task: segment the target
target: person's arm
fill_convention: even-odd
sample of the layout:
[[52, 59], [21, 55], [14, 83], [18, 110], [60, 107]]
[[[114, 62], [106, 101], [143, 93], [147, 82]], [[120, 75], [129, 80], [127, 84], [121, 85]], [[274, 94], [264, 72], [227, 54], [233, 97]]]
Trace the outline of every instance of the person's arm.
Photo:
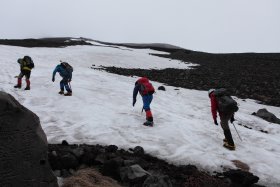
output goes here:
[[56, 66], [56, 67], [53, 72], [52, 79], [53, 83], [55, 80], [55, 76], [58, 71], [59, 67], [60, 66]]
[[140, 85], [136, 83], [133, 91], [133, 106], [134, 106], [136, 102], [136, 98], [140, 88]]
[[211, 110], [213, 119], [215, 124], [217, 125], [217, 116], [218, 104], [216, 99], [214, 95], [212, 94], [210, 95], [211, 105]]
[[18, 59], [17, 61], [21, 66], [22, 60], [22, 59]]

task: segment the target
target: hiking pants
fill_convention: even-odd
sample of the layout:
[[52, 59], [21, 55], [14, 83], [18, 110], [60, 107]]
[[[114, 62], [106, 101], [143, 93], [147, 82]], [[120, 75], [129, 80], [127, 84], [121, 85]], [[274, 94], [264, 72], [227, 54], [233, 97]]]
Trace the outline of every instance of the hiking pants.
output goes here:
[[150, 105], [153, 99], [153, 95], [148, 95], [150, 94], [142, 96], [143, 104], [143, 109], [145, 110], [146, 114], [146, 119], [149, 121], [153, 121], [153, 117], [152, 114], [150, 107]]
[[67, 77], [63, 77], [63, 78], [60, 82], [60, 87], [61, 91], [64, 91], [64, 86], [66, 90], [68, 92], [72, 92], [72, 90], [70, 89], [68, 81], [70, 79]]
[[21, 79], [25, 76], [28, 81], [30, 79], [31, 71], [23, 70], [22, 70], [19, 75], [19, 76], [17, 77]]
[[229, 121], [231, 118], [233, 114], [234, 113], [226, 114], [222, 114], [220, 113], [221, 126], [223, 129], [225, 137], [229, 144], [233, 146], [234, 144], [234, 142], [232, 138], [231, 132], [229, 126]]
[[30, 80], [31, 71], [26, 70], [22, 70], [18, 76], [18, 84], [20, 87], [22, 83], [22, 79], [25, 75], [26, 81], [27, 88], [28, 87], [30, 87], [30, 82], [29, 78]]

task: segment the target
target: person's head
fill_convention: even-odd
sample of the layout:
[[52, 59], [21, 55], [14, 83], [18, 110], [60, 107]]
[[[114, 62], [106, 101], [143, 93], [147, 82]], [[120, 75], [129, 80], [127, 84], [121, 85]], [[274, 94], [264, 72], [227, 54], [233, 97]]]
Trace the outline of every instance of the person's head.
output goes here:
[[210, 98], [210, 94], [216, 90], [214, 89], [209, 89], [208, 91], [208, 95]]

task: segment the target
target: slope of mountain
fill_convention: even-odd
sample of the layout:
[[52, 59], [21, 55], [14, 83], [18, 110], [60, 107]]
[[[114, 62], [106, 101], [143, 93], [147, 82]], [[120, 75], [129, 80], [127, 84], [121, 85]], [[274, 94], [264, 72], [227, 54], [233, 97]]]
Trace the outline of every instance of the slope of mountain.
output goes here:
[[[280, 108], [258, 104], [253, 100], [236, 98], [241, 108], [236, 115], [237, 123], [252, 126], [251, 130], [238, 125], [236, 127], [244, 141], [239, 140], [237, 135], [231, 126], [233, 135], [238, 149], [234, 152], [226, 150], [222, 147], [223, 134], [221, 128], [214, 125], [210, 112], [210, 103], [206, 91], [202, 91], [166, 86], [166, 92], [157, 91], [151, 106], [154, 114], [155, 122], [155, 127], [149, 128], [141, 125], [146, 117], [141, 112], [142, 102], [139, 96], [135, 108], [132, 107], [132, 91], [137, 77], [125, 77], [99, 70], [93, 68], [103, 66], [114, 66], [124, 68], [159, 69], [171, 68], [188, 69], [194, 64], [187, 64], [177, 60], [172, 60], [155, 56], [149, 53], [166, 54], [168, 53], [144, 49], [132, 49], [124, 47], [113, 48], [104, 44], [88, 41], [94, 46], [73, 46], [62, 48], [28, 48], [0, 45], [0, 60], [1, 70], [0, 89], [13, 95], [25, 106], [32, 110], [40, 117], [42, 126], [50, 143], [59, 143], [65, 139], [71, 143], [80, 143], [110, 145], [115, 144], [124, 149], [140, 145], [150, 154], [175, 164], [193, 164], [206, 171], [221, 171], [225, 168], [236, 168], [231, 160], [241, 160], [250, 166], [250, 171], [260, 177], [260, 183], [271, 186], [280, 184], [280, 165], [278, 161], [280, 157], [280, 126], [270, 123], [250, 114], [261, 108], [266, 108], [279, 117]], [[61, 59], [68, 62], [74, 67], [73, 81], [71, 83], [73, 90], [73, 97], [64, 97], [58, 94], [59, 88], [59, 75], [56, 76], [56, 83], [51, 82], [52, 72]], [[15, 76], [20, 72], [16, 60], [25, 55], [29, 55], [34, 58], [35, 66], [31, 76], [31, 91], [15, 90], [13, 86], [16, 82]], [[158, 82], [152, 82], [155, 88], [163, 84]], [[260, 129], [267, 131], [269, 133], [261, 133]]]

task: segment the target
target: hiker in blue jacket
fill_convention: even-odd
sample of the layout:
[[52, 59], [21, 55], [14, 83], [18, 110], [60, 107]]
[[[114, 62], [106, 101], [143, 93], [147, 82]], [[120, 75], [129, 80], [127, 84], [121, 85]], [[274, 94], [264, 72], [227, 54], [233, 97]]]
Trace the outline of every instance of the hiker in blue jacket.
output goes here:
[[[72, 90], [69, 85], [69, 81], [70, 83], [72, 78], [72, 74], [73, 68], [66, 62], [62, 62], [61, 64], [57, 65], [53, 72], [52, 80], [54, 83], [55, 79], [55, 76], [57, 72], [58, 72], [63, 79], [60, 82], [60, 90], [59, 94], [66, 96], [72, 96]], [[67, 92], [67, 93], [64, 94], [64, 86]]]

